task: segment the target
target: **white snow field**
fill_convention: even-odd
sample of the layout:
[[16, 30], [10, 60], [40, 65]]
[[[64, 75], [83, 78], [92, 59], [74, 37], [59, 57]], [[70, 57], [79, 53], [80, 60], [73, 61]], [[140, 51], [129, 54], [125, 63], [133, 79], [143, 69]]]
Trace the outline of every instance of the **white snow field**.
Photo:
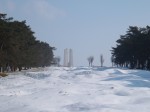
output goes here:
[[63, 67], [58, 68], [56, 67], [49, 67], [42, 70], [35, 71], [27, 71], [11, 73], [9, 76], [0, 78], [0, 112], [150, 112], [150, 72], [142, 70], [134, 70], [114, 68], [105, 68], [107, 67], [102, 68], [94, 67], [96, 68], [82, 67], [65, 68]]

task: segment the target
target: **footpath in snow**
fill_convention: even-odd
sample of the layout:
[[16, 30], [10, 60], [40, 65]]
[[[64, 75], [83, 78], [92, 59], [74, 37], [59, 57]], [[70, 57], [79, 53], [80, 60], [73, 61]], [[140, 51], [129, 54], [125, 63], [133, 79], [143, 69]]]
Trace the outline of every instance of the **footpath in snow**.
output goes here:
[[77, 67], [69, 68], [59, 67], [61, 68], [54, 67], [45, 68], [37, 71], [35, 69], [34, 71], [10, 73], [10, 75], [6, 77], [0, 77], [0, 112], [150, 112], [150, 72], [148, 71], [137, 70], [133, 70], [114, 68], [101, 68]]

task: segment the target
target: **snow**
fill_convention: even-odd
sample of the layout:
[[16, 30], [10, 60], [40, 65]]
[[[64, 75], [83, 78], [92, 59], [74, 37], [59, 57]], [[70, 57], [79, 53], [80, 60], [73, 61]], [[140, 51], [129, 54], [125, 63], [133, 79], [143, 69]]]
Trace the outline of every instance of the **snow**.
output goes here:
[[142, 70], [133, 70], [117, 68], [105, 67], [102, 68], [98, 67], [91, 68], [89, 67], [74, 67], [70, 68], [60, 67], [48, 67], [50, 68], [37, 69], [33, 69], [29, 71], [25, 71], [12, 73], [11, 72], [9, 76], [0, 78], [0, 112], [150, 112], [150, 72]]

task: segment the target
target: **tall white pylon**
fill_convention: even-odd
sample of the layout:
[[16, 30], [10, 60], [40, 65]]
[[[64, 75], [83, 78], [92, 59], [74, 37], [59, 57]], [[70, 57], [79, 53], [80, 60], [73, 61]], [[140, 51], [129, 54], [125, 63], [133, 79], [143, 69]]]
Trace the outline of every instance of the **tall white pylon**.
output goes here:
[[72, 49], [66, 49], [68, 48], [64, 49], [64, 65], [65, 67], [69, 67], [73, 66], [73, 53]]
[[73, 52], [71, 48], [69, 51], [69, 65], [70, 67], [73, 66]]
[[68, 49], [64, 49], [64, 66], [67, 67], [68, 65]]

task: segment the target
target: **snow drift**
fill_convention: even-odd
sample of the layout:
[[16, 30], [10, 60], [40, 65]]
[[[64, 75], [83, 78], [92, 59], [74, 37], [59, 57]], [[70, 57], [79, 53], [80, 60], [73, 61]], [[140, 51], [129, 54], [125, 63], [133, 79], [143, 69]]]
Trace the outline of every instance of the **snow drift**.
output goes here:
[[102, 68], [94, 67], [96, 68], [82, 67], [75, 67], [71, 68], [59, 67], [61, 68], [53, 67], [48, 67], [50, 68], [45, 68], [40, 71], [28, 71], [12, 73], [11, 72], [9, 76], [0, 78], [0, 112], [149, 112], [150, 108], [150, 72], [141, 70], [133, 70], [114, 68], [105, 68], [107, 67]]

